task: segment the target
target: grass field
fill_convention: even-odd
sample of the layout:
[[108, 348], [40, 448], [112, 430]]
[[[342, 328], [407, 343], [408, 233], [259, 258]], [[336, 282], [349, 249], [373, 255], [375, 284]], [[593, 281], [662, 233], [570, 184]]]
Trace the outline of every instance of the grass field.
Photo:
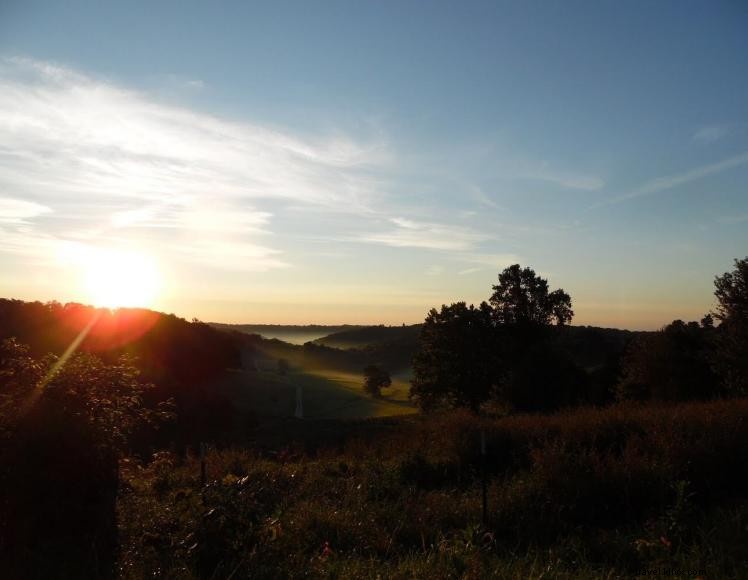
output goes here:
[[257, 371], [232, 370], [227, 372], [221, 382], [221, 387], [228, 390], [231, 398], [241, 411], [248, 411], [261, 415], [281, 417], [294, 416], [297, 386], [301, 386], [304, 406], [304, 417], [310, 419], [346, 419], [380, 417], [407, 414], [416, 412], [415, 406], [407, 400], [409, 385], [406, 377], [394, 376], [392, 387], [384, 390], [382, 398], [376, 399], [364, 393], [362, 387], [363, 375], [337, 370], [313, 370], [293, 369], [285, 375], [261, 366]]
[[[122, 463], [123, 488], [118, 504], [121, 578], [329, 578], [350, 579], [413, 578], [596, 579], [641, 578], [656, 575], [681, 578], [747, 578], [746, 547], [748, 528], [746, 450], [748, 400], [739, 400], [653, 406], [621, 405], [603, 409], [578, 409], [547, 416], [535, 415], [480, 419], [461, 412], [359, 421], [277, 421], [276, 430], [283, 439], [272, 453], [254, 449], [210, 450], [207, 459], [208, 486], [200, 487], [200, 465], [197, 457], [162, 453], [146, 464], [135, 459]], [[298, 443], [321, 437], [323, 428], [348, 432], [343, 442], [304, 453]], [[481, 472], [487, 475], [487, 519], [481, 522]], [[485, 469], [479, 453], [479, 431], [486, 432]]]

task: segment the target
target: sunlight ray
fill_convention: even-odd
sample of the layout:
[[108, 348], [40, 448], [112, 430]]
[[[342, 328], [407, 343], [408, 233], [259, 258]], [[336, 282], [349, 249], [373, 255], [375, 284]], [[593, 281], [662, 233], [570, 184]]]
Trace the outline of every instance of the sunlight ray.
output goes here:
[[94, 316], [75, 338], [61, 356], [57, 360], [43, 378], [36, 386], [21, 406], [19, 413], [20, 417], [24, 416], [36, 403], [46, 387], [63, 367], [69, 359], [77, 350], [81, 343], [86, 337], [101, 315], [101, 310], [96, 310]]

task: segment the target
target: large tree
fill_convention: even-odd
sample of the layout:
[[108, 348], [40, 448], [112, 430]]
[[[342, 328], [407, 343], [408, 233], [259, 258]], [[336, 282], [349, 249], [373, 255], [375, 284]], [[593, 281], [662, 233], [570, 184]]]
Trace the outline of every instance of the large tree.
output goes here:
[[477, 307], [460, 302], [448, 306], [443, 305], [440, 311], [431, 309], [422, 328], [419, 348], [413, 360], [414, 375], [411, 388], [411, 396], [421, 408], [427, 410], [441, 405], [467, 407], [476, 412], [482, 403], [488, 399], [495, 384], [499, 368], [495, 357], [494, 338], [491, 309], [485, 302]]
[[516, 411], [548, 411], [573, 403], [586, 388], [584, 374], [554, 342], [555, 334], [548, 331], [553, 326], [563, 326], [571, 321], [573, 314], [571, 297], [562, 289], [550, 290], [547, 280], [537, 275], [533, 269], [515, 264], [503, 270], [499, 275], [490, 300], [499, 345], [506, 370], [499, 385], [498, 393], [501, 400]]
[[522, 268], [516, 263], [501, 272], [489, 304], [484, 302], [479, 307], [469, 306], [462, 302], [442, 307], [441, 311], [431, 310], [424, 324], [419, 349], [415, 357], [411, 394], [424, 410], [442, 404], [468, 407], [476, 411], [490, 397], [497, 396], [516, 410], [548, 410], [573, 402], [583, 387], [583, 373], [553, 344], [547, 327], [569, 323], [573, 315], [570, 296], [561, 289], [550, 291], [547, 280], [540, 277], [530, 268]]
[[714, 361], [717, 372], [722, 376], [726, 388], [731, 394], [740, 395], [748, 393], [748, 257], [735, 261], [735, 269], [715, 278], [715, 294], [717, 305], [714, 315], [720, 321], [715, 348]]
[[529, 267], [523, 268], [517, 263], [503, 270], [499, 275], [499, 284], [493, 286], [494, 292], [490, 299], [495, 319], [499, 324], [516, 325], [532, 325], [545, 326], [551, 324], [563, 325], [571, 321], [573, 314], [570, 296], [561, 289], [549, 291], [547, 280], [539, 276]]

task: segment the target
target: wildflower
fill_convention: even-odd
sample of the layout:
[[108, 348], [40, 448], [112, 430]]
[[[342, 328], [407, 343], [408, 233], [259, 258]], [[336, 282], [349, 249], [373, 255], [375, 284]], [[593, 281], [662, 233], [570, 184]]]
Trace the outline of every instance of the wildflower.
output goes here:
[[330, 557], [333, 553], [333, 552], [330, 547], [329, 541], [325, 541], [324, 543], [322, 552], [320, 556], [320, 561], [324, 561]]

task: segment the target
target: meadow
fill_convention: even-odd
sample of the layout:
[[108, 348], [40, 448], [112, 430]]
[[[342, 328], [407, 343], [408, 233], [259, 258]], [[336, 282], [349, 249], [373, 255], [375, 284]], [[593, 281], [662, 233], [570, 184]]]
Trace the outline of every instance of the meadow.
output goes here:
[[[127, 457], [121, 464], [122, 490], [118, 502], [121, 577], [130, 578], [153, 576], [170, 578], [309, 577], [348, 578], [640, 578], [655, 570], [686, 578], [743, 578], [748, 574], [745, 548], [748, 530], [747, 399], [729, 401], [650, 406], [617, 405], [606, 409], [581, 409], [550, 415], [475, 418], [466, 412], [330, 423], [286, 420], [272, 430], [286, 435], [271, 448], [209, 450], [207, 457], [207, 485], [201, 487], [199, 459], [193, 454], [158, 453], [150, 463]], [[488, 518], [482, 522], [481, 478], [486, 473]], [[487, 436], [485, 465], [479, 442], [481, 429]], [[324, 436], [324, 427], [337, 433], [337, 438]]]
[[217, 384], [218, 388], [223, 390], [240, 411], [264, 416], [279, 417], [293, 417], [296, 403], [296, 388], [301, 386], [305, 419], [348, 419], [378, 417], [414, 413], [418, 410], [408, 399], [409, 384], [404, 376], [394, 377], [392, 386], [384, 391], [382, 398], [372, 398], [363, 391], [363, 374], [339, 369], [321, 368], [306, 369], [292, 368], [286, 374], [281, 374], [270, 366], [261, 366], [256, 370], [250, 371], [238, 369], [228, 370]]

